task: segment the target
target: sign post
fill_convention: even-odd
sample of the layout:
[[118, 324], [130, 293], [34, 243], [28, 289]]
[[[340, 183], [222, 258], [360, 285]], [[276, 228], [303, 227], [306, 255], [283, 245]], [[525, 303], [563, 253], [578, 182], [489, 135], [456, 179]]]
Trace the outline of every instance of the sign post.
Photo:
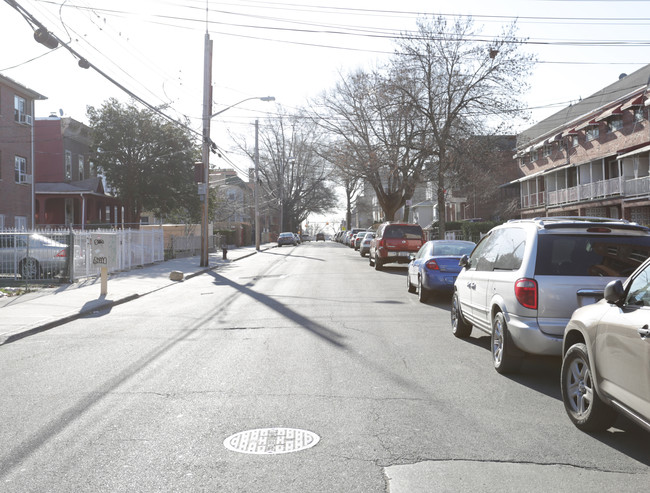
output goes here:
[[100, 296], [107, 296], [107, 287], [108, 269], [116, 264], [116, 256], [117, 236], [113, 233], [95, 233], [91, 235], [91, 243], [92, 265], [100, 268], [100, 275], [101, 285]]

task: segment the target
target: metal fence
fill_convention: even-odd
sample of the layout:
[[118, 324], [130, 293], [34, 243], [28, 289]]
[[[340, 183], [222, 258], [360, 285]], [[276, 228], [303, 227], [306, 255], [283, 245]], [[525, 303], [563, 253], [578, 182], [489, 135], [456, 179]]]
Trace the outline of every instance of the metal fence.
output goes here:
[[164, 243], [162, 228], [143, 230], [120, 229], [116, 230], [40, 230], [26, 231], [0, 230], [0, 284], [9, 285], [18, 282], [72, 282], [81, 278], [96, 276], [102, 267], [95, 262], [96, 258], [93, 253], [93, 240], [99, 236], [112, 239], [111, 263], [107, 265], [110, 272], [123, 271], [164, 260]]

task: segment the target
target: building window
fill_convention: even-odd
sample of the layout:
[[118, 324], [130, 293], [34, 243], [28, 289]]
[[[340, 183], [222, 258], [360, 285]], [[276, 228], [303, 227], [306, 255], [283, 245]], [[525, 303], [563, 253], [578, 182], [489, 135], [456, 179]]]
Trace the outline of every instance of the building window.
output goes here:
[[586, 140], [588, 142], [599, 138], [599, 127], [597, 126], [591, 126], [587, 128], [585, 132]]
[[573, 147], [577, 147], [579, 143], [579, 140], [577, 135], [573, 135], [569, 138], [571, 138], [571, 146]]
[[25, 157], [15, 156], [15, 183], [25, 183], [27, 180], [27, 161]]
[[89, 161], [89, 177], [93, 177], [97, 176], [95, 166], [93, 161]]
[[24, 98], [18, 96], [14, 96], [14, 119], [16, 122], [23, 123], [24, 121], [24, 116], [26, 112], [26, 102]]
[[15, 229], [20, 230], [26, 230], [27, 228], [27, 218], [24, 216], [15, 216], [14, 221], [14, 225]]
[[644, 114], [644, 108], [640, 106], [636, 106], [634, 110], [634, 120], [635, 122], [639, 122], [643, 120], [645, 115]]
[[525, 159], [524, 157], [520, 157], [519, 160], [519, 164], [521, 167], [525, 166], [526, 162], [525, 163]]
[[537, 161], [538, 157], [538, 149], [537, 151], [536, 149], [531, 151], [531, 163]]
[[608, 124], [608, 132], [613, 132], [619, 130], [623, 127], [623, 121], [622, 116], [617, 116], [609, 119]]
[[84, 157], [83, 155], [79, 155], [78, 161], [79, 175], [79, 179], [80, 181], [85, 179], [84, 172]]
[[552, 151], [552, 145], [548, 143], [543, 145], [543, 157], [547, 157], [551, 155]]
[[65, 161], [64, 166], [65, 166], [64, 170], [65, 174], [65, 180], [71, 181], [72, 177], [72, 155], [70, 151], [65, 151]]

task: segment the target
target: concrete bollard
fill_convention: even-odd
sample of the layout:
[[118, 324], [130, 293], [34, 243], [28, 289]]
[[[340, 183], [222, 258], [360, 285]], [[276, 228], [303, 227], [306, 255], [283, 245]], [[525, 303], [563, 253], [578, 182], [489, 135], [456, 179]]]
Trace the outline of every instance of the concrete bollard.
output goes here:
[[184, 278], [184, 274], [183, 272], [174, 270], [174, 271], [171, 272], [169, 276], [169, 279], [173, 281], [182, 281]]

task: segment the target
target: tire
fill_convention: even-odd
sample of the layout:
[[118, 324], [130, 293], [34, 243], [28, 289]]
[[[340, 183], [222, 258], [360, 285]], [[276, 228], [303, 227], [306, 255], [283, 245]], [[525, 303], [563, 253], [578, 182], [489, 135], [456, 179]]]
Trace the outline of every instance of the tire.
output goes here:
[[374, 266], [374, 262], [373, 257], [371, 253], [370, 252], [368, 256], [369, 260], [369, 264], [371, 268], [372, 267]]
[[380, 259], [376, 256], [375, 255], [374, 262], [374, 267], [376, 271], [382, 270], [383, 266]]
[[452, 300], [451, 313], [451, 318], [452, 332], [455, 337], [463, 339], [467, 338], [471, 335], [472, 325], [468, 323], [464, 320], [460, 306], [460, 302], [457, 293], [454, 293]]
[[429, 299], [431, 294], [423, 285], [421, 276], [418, 276], [418, 284], [417, 286], [418, 298], [421, 303], [426, 303]]
[[561, 393], [565, 409], [570, 419], [577, 428], [583, 431], [602, 431], [611, 427], [618, 416], [616, 411], [601, 400], [596, 391], [586, 345], [582, 343], [577, 343], [570, 347], [563, 359], [561, 370]]
[[501, 374], [517, 373], [520, 369], [522, 361], [522, 355], [520, 351], [514, 344], [508, 330], [505, 318], [502, 312], [498, 312], [495, 317], [492, 324], [491, 345], [491, 349], [494, 367], [497, 372]]
[[407, 283], [407, 289], [408, 293], [415, 293], [416, 291], [416, 287], [410, 282], [410, 278], [407, 270], [407, 275], [406, 279]]
[[19, 267], [19, 272], [22, 279], [31, 279], [29, 280], [39, 279], [41, 276], [41, 269], [39, 263], [35, 258], [27, 257], [20, 262]]

